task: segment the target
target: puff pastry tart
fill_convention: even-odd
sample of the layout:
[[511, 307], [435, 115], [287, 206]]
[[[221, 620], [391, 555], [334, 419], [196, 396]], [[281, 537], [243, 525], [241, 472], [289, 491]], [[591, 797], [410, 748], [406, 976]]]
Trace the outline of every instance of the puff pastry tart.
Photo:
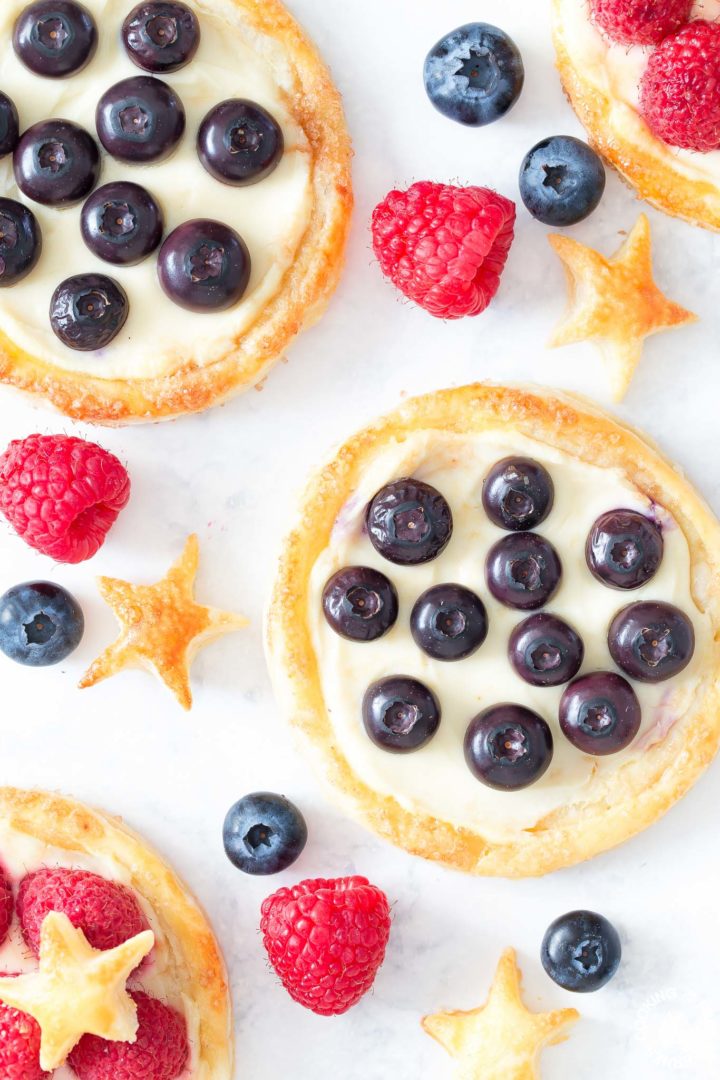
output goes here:
[[[704, 74], [695, 68], [695, 42], [687, 43], [686, 17], [712, 25], [720, 12], [718, 0], [688, 0], [681, 15], [665, 24], [653, 5], [628, 5], [627, 21], [615, 27], [603, 23], [603, 12], [610, 6], [602, 0], [553, 0], [553, 30], [558, 66], [564, 88], [578, 116], [588, 131], [591, 142], [636, 190], [638, 195], [665, 212], [713, 230], [720, 229], [720, 131], [708, 143], [704, 101], [692, 98], [695, 92], [707, 92], [717, 128], [716, 96], [711, 79], [717, 63], [714, 59]], [[662, 6], [663, 17], [684, 8], [681, 2]], [[666, 115], [658, 117], [648, 101], [654, 94]], [[654, 65], [647, 82], [648, 100], [644, 98], [643, 80], [649, 65]], [[717, 51], [717, 32], [710, 28], [706, 34], [715, 40], [708, 47]], [[632, 17], [646, 17], [646, 25], [629, 26]], [[677, 35], [677, 50], [670, 40]], [[690, 87], [687, 96], [682, 86]], [[639, 37], [645, 44], [634, 43]]]
[[340, 276], [352, 204], [349, 142], [339, 94], [316, 50], [279, 0], [74, 0], [59, 4], [6, 0], [0, 18], [0, 380], [49, 399], [57, 408], [76, 419], [111, 424], [168, 418], [204, 409], [258, 383], [302, 328], [319, 318]]
[[713, 757], [720, 735], [718, 665], [720, 617], [720, 526], [687, 481], [634, 431], [580, 400], [539, 390], [477, 385], [421, 396], [349, 440], [309, 484], [297, 524], [284, 548], [268, 616], [269, 661], [280, 701], [345, 806], [381, 835], [417, 854], [478, 874], [520, 876], [541, 874], [609, 849], [650, 824], [685, 792]]
[[71, 1080], [78, 1077], [147, 1076], [148, 1060], [154, 1060], [154, 1075], [167, 1080], [230, 1080], [232, 1073], [231, 1009], [225, 968], [215, 937], [198, 905], [167, 864], [121, 822], [72, 799], [44, 792], [0, 788], [0, 1026], [0, 1065], [29, 1080]]

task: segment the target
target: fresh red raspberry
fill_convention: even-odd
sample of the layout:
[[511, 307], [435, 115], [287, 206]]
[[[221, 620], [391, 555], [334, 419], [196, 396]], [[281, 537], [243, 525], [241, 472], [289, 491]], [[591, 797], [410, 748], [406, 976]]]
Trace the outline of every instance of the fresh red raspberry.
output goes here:
[[91, 947], [101, 950], [112, 949], [148, 928], [148, 923], [134, 894], [124, 885], [107, 880], [91, 872], [64, 868], [38, 870], [26, 876], [20, 883], [17, 900], [17, 909], [25, 942], [38, 955], [42, 923], [50, 911], [66, 914], [73, 926], [83, 931]]
[[595, 24], [614, 41], [626, 45], [651, 45], [660, 43], [665, 37], [681, 28], [690, 18], [693, 0], [591, 0], [591, 14]]
[[720, 148], [720, 24], [696, 19], [674, 35], [665, 39], [650, 56], [640, 84], [640, 104], [643, 115], [654, 135], [671, 145], [701, 152], [709, 152]]
[[10, 882], [2, 866], [0, 866], [0, 947], [3, 944], [9, 932], [12, 922], [14, 910], [14, 905], [12, 889]]
[[[26, 1014], [0, 1003], [0, 1077], [4, 1080], [45, 1080], [51, 1076], [40, 1068], [40, 1027], [34, 1019]], [[16, 973], [2, 973], [2, 977], [15, 977]]]
[[137, 1006], [139, 1027], [135, 1043], [110, 1042], [93, 1035], [85, 1035], [69, 1055], [68, 1062], [80, 1080], [175, 1080], [185, 1071], [189, 1057], [186, 1019], [172, 1008], [142, 992], [130, 992]]
[[130, 494], [130, 481], [125, 468], [115, 456], [97, 445], [78, 438], [61, 435], [47, 436], [36, 434], [11, 443], [0, 459], [0, 509], [17, 533], [32, 547], [59, 562], [78, 563], [92, 557], [101, 546], [108, 531], [127, 502]]
[[265, 900], [262, 906], [261, 931], [269, 960], [291, 997], [303, 1006], [320, 1015], [336, 1015], [346, 1012], [370, 989], [384, 957], [390, 930], [390, 914], [387, 896], [364, 877], [354, 876], [345, 878], [305, 880], [291, 888], [282, 888]]
[[435, 317], [452, 319], [481, 314], [495, 296], [514, 235], [515, 203], [488, 189], [477, 187], [456, 187], [422, 180], [404, 191], [394, 190], [374, 209], [372, 220], [373, 249], [383, 272], [405, 296], [414, 301]]

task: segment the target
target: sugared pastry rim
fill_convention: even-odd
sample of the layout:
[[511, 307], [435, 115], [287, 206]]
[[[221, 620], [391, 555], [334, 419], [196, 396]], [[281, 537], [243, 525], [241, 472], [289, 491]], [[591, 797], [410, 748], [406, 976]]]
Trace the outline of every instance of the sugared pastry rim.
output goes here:
[[428, 815], [410, 813], [393, 797], [380, 794], [361, 780], [337, 744], [327, 711], [310, 626], [308, 582], [314, 563], [329, 544], [335, 520], [373, 458], [390, 443], [427, 430], [461, 435], [511, 427], [524, 435], [596, 466], [622, 469], [629, 481], [669, 511], [687, 538], [693, 567], [692, 594], [699, 608], [709, 613], [716, 636], [712, 646], [715, 669], [720, 672], [720, 526], [707, 506], [677, 470], [632, 429], [583, 400], [564, 393], [478, 384], [418, 397], [350, 439], [310, 482], [301, 501], [299, 518], [284, 547], [267, 617], [268, 661], [279, 701], [345, 807], [379, 834], [411, 852], [471, 873], [517, 877], [538, 875], [581, 861], [619, 844], [652, 823], [688, 790], [713, 757], [720, 741], [720, 680], [707, 678], [707, 692], [693, 712], [675, 725], [664, 739], [617, 768], [598, 802], [562, 806], [509, 842], [491, 842], [478, 832]]
[[578, 117], [587, 131], [591, 143], [637, 192], [639, 196], [664, 212], [712, 230], [720, 230], [720, 186], [701, 178], [692, 178], [673, 164], [672, 148], [654, 136], [646, 126], [642, 146], [628, 138], [614, 121], [615, 101], [611, 94], [604, 92], [591, 82], [574, 56], [566, 35], [562, 9], [567, 0], [553, 0], [553, 36], [558, 67], [563, 87]]
[[107, 424], [160, 420], [206, 409], [257, 383], [284, 352], [294, 337], [320, 317], [340, 277], [353, 202], [351, 172], [352, 151], [339, 94], [318, 51], [279, 0], [232, 0], [237, 10], [238, 33], [252, 38], [258, 36], [274, 40], [283, 49], [283, 58], [291, 67], [294, 92], [287, 94], [287, 107], [308, 138], [312, 157], [312, 208], [309, 223], [298, 250], [278, 292], [223, 358], [202, 366], [190, 360], [172, 372], [152, 378], [102, 379], [56, 367], [20, 349], [7, 335], [0, 333], [0, 380], [22, 390], [45, 396], [62, 412], [78, 420]]
[[208, 1080], [231, 1080], [233, 1060], [232, 1013], [226, 970], [217, 942], [205, 916], [188, 890], [163, 859], [121, 821], [72, 798], [51, 793], [3, 787], [0, 791], [0, 816], [11, 829], [56, 848], [67, 850], [71, 862], [73, 853], [110, 859], [127, 873], [127, 882], [150, 906], [164, 934], [175, 964], [175, 975], [180, 991], [197, 1012], [197, 1075]]

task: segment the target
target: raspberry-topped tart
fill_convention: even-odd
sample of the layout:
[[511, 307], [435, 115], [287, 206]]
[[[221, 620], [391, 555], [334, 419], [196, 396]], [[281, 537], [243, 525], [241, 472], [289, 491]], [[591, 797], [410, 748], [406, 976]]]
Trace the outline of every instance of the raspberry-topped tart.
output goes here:
[[348, 441], [308, 486], [299, 521], [284, 549], [268, 620], [269, 659], [280, 700], [346, 806], [382, 835], [414, 852], [470, 872], [516, 876], [539, 874], [586, 858], [615, 845], [652, 822], [686, 791], [714, 755], [720, 737], [718, 667], [720, 616], [720, 526], [687, 481], [634, 431], [576, 398], [539, 391], [476, 385], [418, 398]]
[[45, 793], [2, 788], [0, 794], [0, 1075], [11, 1080], [226, 1080], [232, 1075], [232, 1045], [230, 1004], [224, 965], [214, 935], [193, 898], [162, 859], [124, 825], [71, 799]]
[[643, 197], [664, 211], [709, 228], [720, 229], [720, 103], [716, 89], [720, 75], [720, 0], [553, 0], [555, 45], [563, 86], [596, 147]]
[[339, 96], [319, 55], [278, 0], [83, 0], [7, 0], [0, 19], [0, 380], [49, 398], [61, 410], [77, 418], [107, 423], [158, 419], [200, 410], [258, 382], [302, 327], [318, 318], [339, 277], [351, 209], [350, 148]]

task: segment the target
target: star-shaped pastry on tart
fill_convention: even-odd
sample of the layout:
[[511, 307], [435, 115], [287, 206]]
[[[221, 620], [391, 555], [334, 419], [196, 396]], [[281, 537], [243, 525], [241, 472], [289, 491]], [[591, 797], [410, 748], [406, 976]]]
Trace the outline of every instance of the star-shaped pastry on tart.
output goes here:
[[248, 624], [247, 618], [195, 603], [193, 592], [199, 557], [198, 537], [193, 535], [188, 538], [182, 555], [160, 582], [148, 586], [131, 584], [119, 579], [102, 577], [98, 580], [99, 592], [113, 610], [121, 626], [121, 635], [90, 667], [79, 684], [81, 688], [89, 687], [127, 668], [140, 666], [154, 670], [170, 689], [185, 709], [191, 709], [190, 666], [194, 655], [203, 645], [225, 633], [239, 630]]
[[523, 1004], [520, 993], [521, 976], [513, 949], [509, 948], [502, 955], [485, 1005], [470, 1011], [448, 1011], [425, 1017], [422, 1022], [424, 1030], [438, 1041], [456, 1060], [455, 1080], [535, 1080], [538, 1076], [537, 1065], [540, 1049], [565, 1040], [567, 1028], [579, 1018], [579, 1013], [573, 1008], [546, 1013], [531, 1013]]
[[609, 258], [565, 235], [551, 234], [549, 241], [565, 266], [569, 290], [569, 308], [563, 320], [556, 329], [549, 344], [553, 347], [589, 340], [594, 342], [601, 350], [609, 370], [611, 387], [615, 400], [622, 400], [641, 357], [644, 340], [652, 334], [695, 321], [695, 315], [669, 299], [660, 290], [653, 279], [650, 225], [644, 213], [613, 257]]
[[91, 948], [81, 930], [75, 928], [65, 914], [51, 911], [44, 919], [41, 930], [38, 971], [0, 979], [0, 1001], [34, 1018], [41, 1029], [40, 1063], [42, 1070], [51, 1071], [62, 1066], [72, 1050], [85, 1034], [92, 1034], [109, 1041], [134, 1042], [137, 1036], [137, 1007], [126, 990], [127, 979], [154, 947], [153, 931], [144, 931], [114, 949], [102, 951]]

